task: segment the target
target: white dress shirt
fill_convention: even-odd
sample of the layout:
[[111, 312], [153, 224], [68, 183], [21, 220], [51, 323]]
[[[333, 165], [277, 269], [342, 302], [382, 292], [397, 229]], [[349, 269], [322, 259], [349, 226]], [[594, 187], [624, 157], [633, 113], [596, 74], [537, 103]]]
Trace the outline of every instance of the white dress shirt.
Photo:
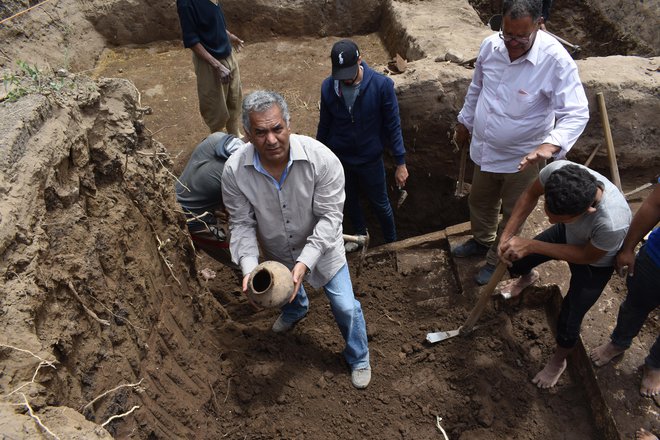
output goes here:
[[542, 31], [538, 31], [532, 47], [523, 57], [511, 62], [503, 40], [496, 34], [486, 38], [482, 44], [476, 61], [474, 74], [458, 119], [472, 134], [470, 157], [484, 172], [515, 173], [522, 158], [543, 143], [550, 143], [562, 147], [554, 158], [563, 158], [583, 131], [589, 118], [588, 102], [578, 74], [577, 66], [568, 53], [556, 39]]

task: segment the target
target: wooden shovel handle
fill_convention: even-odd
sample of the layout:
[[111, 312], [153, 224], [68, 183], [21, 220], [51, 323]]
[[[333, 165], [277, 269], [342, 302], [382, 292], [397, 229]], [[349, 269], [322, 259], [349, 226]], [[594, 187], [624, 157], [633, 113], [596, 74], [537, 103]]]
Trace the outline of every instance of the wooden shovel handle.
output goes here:
[[497, 266], [487, 285], [482, 288], [477, 304], [473, 308], [469, 316], [461, 328], [461, 334], [469, 333], [476, 322], [480, 317], [489, 301], [490, 301], [495, 288], [502, 278], [507, 269], [506, 264], [500, 261]]
[[609, 165], [612, 177], [612, 181], [623, 194], [621, 181], [612, 136], [604, 96], [602, 92], [597, 92], [597, 96], [603, 128], [607, 149]]
[[458, 185], [458, 192], [460, 196], [464, 193], [465, 173], [466, 168], [469, 145], [470, 144], [461, 146], [461, 153], [459, 170]]

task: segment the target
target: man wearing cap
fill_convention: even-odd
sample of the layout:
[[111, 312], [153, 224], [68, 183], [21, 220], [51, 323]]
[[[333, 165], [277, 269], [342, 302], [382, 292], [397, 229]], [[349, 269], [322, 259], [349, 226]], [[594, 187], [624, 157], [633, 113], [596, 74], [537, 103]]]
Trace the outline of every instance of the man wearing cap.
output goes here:
[[195, 148], [181, 175], [175, 183], [176, 199], [183, 209], [187, 219], [187, 225], [191, 238], [196, 249], [200, 249], [219, 262], [234, 269], [239, 268], [231, 260], [226, 227], [221, 219], [224, 209], [222, 194], [221, 180], [225, 164], [230, 155], [245, 145], [240, 139], [222, 132], [217, 132], [211, 134]]
[[177, 9], [182, 30], [184, 46], [192, 50], [196, 78], [200, 112], [211, 132], [225, 131], [236, 136], [240, 136], [239, 128], [242, 94], [240, 76], [238, 64], [233, 54], [232, 45], [238, 53], [245, 42], [226, 29], [225, 18], [218, 0], [177, 0]]
[[[565, 49], [557, 40], [544, 32], [539, 32], [542, 11], [541, 0], [503, 0], [503, 30], [483, 40], [475, 65], [475, 71], [456, 125], [455, 138], [459, 146], [469, 143], [471, 160], [475, 163], [469, 200], [470, 218], [473, 237], [451, 251], [455, 257], [486, 256], [486, 263], [476, 275], [477, 284], [487, 284], [495, 270], [500, 233], [521, 193], [538, 177], [539, 168], [549, 158], [562, 159], [572, 147], [584, 129], [589, 118], [588, 102], [578, 74], [577, 66]], [[500, 210], [503, 215], [499, 222]]]
[[385, 242], [391, 242], [397, 239], [393, 213], [388, 197], [383, 156], [384, 147], [389, 146], [396, 164], [395, 180], [398, 187], [404, 187], [408, 176], [405, 160], [405, 150], [401, 131], [398, 104], [395, 94], [393, 81], [371, 69], [361, 58], [358, 46], [353, 41], [344, 39], [334, 44], [331, 51], [332, 75], [324, 80], [321, 89], [320, 117], [316, 138], [331, 149], [339, 158], [343, 166], [346, 178], [346, 195], [345, 212], [357, 235], [366, 235], [367, 229], [363, 214], [359, 204], [359, 196], [361, 192], [367, 197], [378, 218]]

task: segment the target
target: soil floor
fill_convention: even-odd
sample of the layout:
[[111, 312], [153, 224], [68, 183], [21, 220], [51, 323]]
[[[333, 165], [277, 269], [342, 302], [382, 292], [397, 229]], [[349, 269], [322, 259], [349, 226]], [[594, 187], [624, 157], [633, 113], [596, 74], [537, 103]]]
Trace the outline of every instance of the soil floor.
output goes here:
[[[207, 414], [216, 432], [229, 439], [441, 439], [441, 426], [451, 439], [601, 439], [598, 425], [589, 410], [589, 399], [579, 379], [571, 373], [564, 375], [555, 389], [540, 392], [530, 381], [553, 351], [554, 343], [542, 300], [519, 307], [498, 307], [487, 312], [476, 331], [469, 338], [455, 338], [431, 347], [423, 343], [426, 332], [459, 328], [475, 301], [474, 285], [460, 296], [463, 281], [457, 281], [446, 245], [368, 258], [359, 277], [355, 274], [357, 255], [350, 255], [355, 291], [365, 313], [370, 341], [373, 382], [366, 391], [353, 390], [341, 354], [343, 342], [322, 291], [310, 290], [311, 314], [289, 334], [280, 337], [268, 331], [278, 312], [272, 310], [254, 311], [242, 297], [234, 274], [202, 254], [197, 267], [214, 269], [217, 276], [206, 284], [234, 321], [217, 323], [210, 331], [209, 353], [216, 358], [217, 380], [213, 383], [215, 409]], [[199, 114], [190, 52], [176, 42], [106, 51], [93, 75], [97, 77], [120, 77], [132, 80], [141, 93], [141, 105], [153, 108], [145, 119], [147, 129], [166, 147], [173, 158], [172, 173], [179, 174], [194, 147], [208, 132]], [[293, 131], [315, 136], [320, 83], [330, 72], [328, 53], [334, 39], [281, 39], [247, 45], [238, 57], [245, 94], [262, 87], [282, 92], [291, 107]], [[381, 71], [390, 59], [377, 34], [355, 36], [367, 62]], [[646, 426], [658, 428], [657, 412], [648, 415]], [[620, 280], [612, 280], [621, 296], [625, 291]], [[631, 436], [633, 427], [625, 426], [625, 436]], [[199, 438], [207, 438], [206, 431], [200, 427]]]

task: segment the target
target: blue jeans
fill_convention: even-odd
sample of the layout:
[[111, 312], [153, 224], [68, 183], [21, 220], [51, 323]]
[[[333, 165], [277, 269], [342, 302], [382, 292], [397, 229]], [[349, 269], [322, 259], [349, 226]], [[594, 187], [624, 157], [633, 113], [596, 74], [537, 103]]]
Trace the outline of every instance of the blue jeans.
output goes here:
[[360, 192], [364, 193], [377, 217], [386, 243], [396, 241], [397, 238], [393, 213], [387, 192], [385, 168], [382, 158], [373, 162], [360, 165], [349, 165], [343, 164], [345, 175], [345, 190], [346, 196], [345, 213], [352, 224], [355, 234], [365, 235], [367, 230], [363, 214], [359, 204]]
[[[556, 340], [559, 347], [566, 348], [572, 348], [577, 343], [583, 318], [587, 312], [599, 298], [613, 273], [613, 266], [599, 267], [583, 264], [568, 263], [571, 274], [568, 291], [562, 301], [561, 308], [557, 323], [557, 333]], [[553, 259], [544, 255], [536, 254], [531, 254], [514, 262], [510, 270], [511, 275], [527, 275], [534, 267]], [[566, 244], [565, 224], [556, 224], [533, 238], [537, 240], [550, 243]]]
[[[635, 259], [634, 276], [628, 276], [626, 280], [628, 293], [624, 301], [620, 306], [616, 326], [611, 336], [612, 343], [617, 346], [626, 349], [630, 347], [633, 338], [638, 334], [648, 315], [652, 311], [660, 304], [660, 268], [647, 254], [644, 245]], [[646, 359], [646, 363], [650, 368], [660, 369], [660, 336], [659, 334]]]
[[[346, 343], [343, 353], [348, 364], [353, 370], [366, 368], [370, 366], [368, 345], [367, 340], [366, 325], [359, 301], [355, 299], [349, 271], [346, 263], [323, 288], [330, 302], [332, 313]], [[287, 322], [295, 322], [301, 319], [307, 314], [309, 306], [308, 297], [302, 284], [293, 302], [282, 307], [283, 320]]]

